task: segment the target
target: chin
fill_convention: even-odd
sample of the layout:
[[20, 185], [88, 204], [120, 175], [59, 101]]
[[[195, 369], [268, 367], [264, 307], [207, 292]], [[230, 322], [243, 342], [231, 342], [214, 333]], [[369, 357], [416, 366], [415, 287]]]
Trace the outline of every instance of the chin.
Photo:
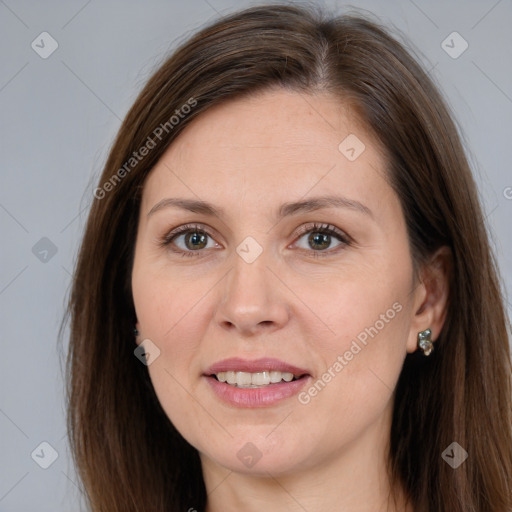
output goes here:
[[214, 463], [234, 472], [254, 476], [268, 477], [269, 475], [276, 476], [292, 473], [299, 467], [303, 466], [310, 450], [298, 440], [294, 441], [288, 437], [288, 442], [283, 441], [283, 434], [277, 439], [270, 439], [268, 427], [263, 434], [254, 431], [253, 435], [246, 429], [244, 435], [235, 436], [226, 440], [225, 444], [216, 444], [216, 450], [205, 450], [199, 445], [198, 450]]

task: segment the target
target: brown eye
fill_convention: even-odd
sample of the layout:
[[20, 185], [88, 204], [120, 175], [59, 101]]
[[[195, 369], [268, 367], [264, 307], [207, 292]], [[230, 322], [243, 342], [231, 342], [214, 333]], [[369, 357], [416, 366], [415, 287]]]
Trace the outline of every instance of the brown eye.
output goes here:
[[311, 232], [308, 237], [308, 242], [309, 246], [313, 249], [317, 249], [322, 250], [329, 248], [331, 241], [331, 236], [328, 234], [315, 232]]
[[198, 225], [190, 224], [181, 226], [169, 233], [160, 240], [160, 245], [167, 248], [173, 252], [178, 253], [184, 256], [194, 256], [205, 255], [209, 252], [203, 249], [217, 248], [221, 247], [205, 229]]
[[300, 236], [295, 244], [299, 248], [304, 250], [315, 256], [323, 255], [327, 256], [336, 252], [344, 246], [350, 245], [350, 237], [335, 227], [327, 224], [321, 225], [315, 224], [307, 226], [301, 228], [300, 232]]
[[207, 246], [207, 241], [208, 235], [203, 232], [196, 231], [194, 232], [189, 232], [184, 235], [184, 243], [187, 249], [194, 250], [202, 249]]

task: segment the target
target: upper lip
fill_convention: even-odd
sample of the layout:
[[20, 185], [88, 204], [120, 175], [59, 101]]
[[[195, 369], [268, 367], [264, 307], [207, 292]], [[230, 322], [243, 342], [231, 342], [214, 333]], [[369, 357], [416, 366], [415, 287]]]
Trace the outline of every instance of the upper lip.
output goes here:
[[230, 358], [215, 363], [205, 371], [205, 375], [213, 375], [221, 372], [234, 371], [239, 371], [251, 373], [266, 371], [274, 371], [287, 372], [291, 373], [295, 376], [309, 375], [308, 370], [295, 366], [274, 358], [262, 358], [254, 360], [248, 360], [240, 358]]

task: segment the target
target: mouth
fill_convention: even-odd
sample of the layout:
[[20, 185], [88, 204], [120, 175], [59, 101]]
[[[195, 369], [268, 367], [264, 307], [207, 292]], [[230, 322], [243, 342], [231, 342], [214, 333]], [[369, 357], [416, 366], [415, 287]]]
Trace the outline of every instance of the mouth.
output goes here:
[[290, 372], [274, 371], [265, 371], [263, 370], [258, 372], [230, 371], [220, 372], [208, 376], [214, 378], [219, 382], [225, 383], [231, 386], [239, 388], [262, 388], [275, 385], [284, 382], [290, 382], [299, 380], [307, 376], [309, 374], [300, 374], [296, 375]]
[[238, 407], [268, 407], [278, 403], [298, 393], [311, 378], [310, 372], [276, 359], [266, 358], [250, 361], [237, 358], [233, 358], [218, 362], [210, 367], [203, 375], [218, 398], [225, 402]]

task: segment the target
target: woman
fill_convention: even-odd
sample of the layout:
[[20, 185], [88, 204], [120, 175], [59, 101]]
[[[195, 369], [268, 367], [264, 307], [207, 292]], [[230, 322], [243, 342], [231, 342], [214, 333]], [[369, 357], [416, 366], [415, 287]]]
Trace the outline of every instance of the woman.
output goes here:
[[359, 17], [324, 18], [310, 9], [277, 5], [252, 8], [219, 20], [182, 45], [151, 78], [124, 120], [98, 185], [78, 259], [70, 302], [69, 427], [74, 456], [92, 511], [268, 510], [505, 512], [512, 510], [511, 363], [503, 301], [474, 183], [454, 124], [438, 91], [413, 58], [382, 27]]

